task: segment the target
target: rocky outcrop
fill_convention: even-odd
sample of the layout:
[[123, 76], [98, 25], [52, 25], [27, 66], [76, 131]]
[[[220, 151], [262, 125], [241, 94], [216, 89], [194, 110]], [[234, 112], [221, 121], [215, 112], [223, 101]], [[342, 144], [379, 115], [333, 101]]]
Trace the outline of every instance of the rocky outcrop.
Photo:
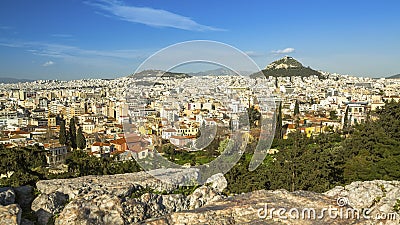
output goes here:
[[[165, 173], [172, 183], [165, 183], [144, 172], [132, 174], [126, 174], [107, 176], [90, 176], [72, 179], [41, 181], [37, 183], [38, 190], [42, 193], [32, 202], [31, 209], [38, 215], [38, 224], [47, 224], [53, 222], [58, 225], [65, 224], [171, 224], [298, 224], [399, 224], [400, 217], [395, 210], [400, 210], [400, 181], [380, 181], [356, 182], [343, 187], [337, 187], [325, 193], [315, 193], [303, 191], [289, 192], [284, 190], [268, 191], [264, 190], [228, 197], [221, 193], [227, 184], [225, 179], [221, 174], [211, 177], [208, 184], [201, 186], [188, 195], [183, 195], [184, 191], [177, 192], [177, 186], [173, 183], [190, 179], [189, 175], [170, 171], [156, 171], [156, 173]], [[29, 221], [21, 218], [21, 208], [18, 204], [26, 206], [32, 199], [32, 187], [23, 187], [19, 188], [0, 188], [0, 201], [5, 206], [0, 206], [0, 224], [33, 224]]]
[[21, 214], [22, 212], [20, 207], [16, 204], [9, 204], [11, 205], [3, 206], [0, 205], [0, 224], [9, 225], [19, 225], [21, 222]]
[[[70, 179], [56, 179], [39, 181], [36, 185], [41, 194], [49, 194], [59, 192], [67, 195], [71, 199], [81, 195], [84, 195], [90, 192], [94, 191], [117, 196], [121, 196], [128, 195], [132, 192], [132, 188], [137, 185], [150, 188], [157, 191], [171, 191], [177, 188], [176, 184], [183, 183], [192, 179], [196, 179], [197, 175], [197, 170], [187, 171], [175, 169], [152, 170], [149, 173], [145, 172], [131, 173], [111, 175], [97, 176], [87, 176]], [[154, 178], [158, 176], [162, 176], [164, 181]]]
[[218, 191], [221, 192], [226, 188], [228, 184], [227, 181], [222, 173], [217, 173], [219, 174], [216, 174], [207, 179], [205, 183], [211, 186], [213, 189]]
[[[151, 224], [155, 225], [166, 224], [213, 224], [217, 225], [232, 224], [341, 224], [345, 225], [350, 224], [364, 224], [364, 220], [351, 219], [347, 220], [331, 218], [327, 212], [323, 217], [318, 218], [323, 210], [335, 207], [339, 208], [334, 200], [326, 195], [300, 191], [291, 193], [284, 190], [271, 191], [262, 190], [227, 198], [221, 201], [214, 202], [198, 209], [173, 213], [156, 219], [152, 219], [142, 222], [142, 224]], [[285, 210], [281, 215], [279, 210]]]
[[376, 180], [374, 181], [354, 182], [344, 187], [339, 186], [325, 193], [328, 196], [344, 200], [346, 204], [358, 209], [368, 209], [371, 218], [393, 217], [396, 214], [397, 219], [392, 221], [392, 222], [396, 221], [395, 225], [400, 223], [400, 214], [397, 214], [398, 210], [400, 210], [400, 181], [390, 181]]
[[54, 216], [54, 215], [58, 214], [62, 211], [66, 204], [68, 200], [68, 195], [65, 194], [57, 191], [56, 192], [47, 194], [42, 194], [37, 197], [32, 203], [32, 207], [31, 208], [36, 214], [38, 218], [38, 223], [41, 224], [47, 224], [48, 220]]
[[[142, 222], [142, 224], [150, 224], [154, 225], [169, 224], [207, 224], [211, 225], [236, 224], [341, 224], [345, 225], [350, 224], [388, 224], [392, 225], [400, 223], [400, 216], [397, 211], [400, 210], [400, 181], [385, 181], [375, 180], [377, 181], [355, 182], [344, 187], [339, 186], [323, 194], [301, 191], [291, 193], [284, 190], [270, 191], [262, 190], [227, 198], [220, 201], [213, 202], [203, 207], [192, 210], [177, 212], [154, 219], [150, 219]], [[312, 216], [314, 211], [316, 217]]]
[[212, 202], [223, 199], [225, 197], [219, 193], [218, 190], [208, 186], [203, 186], [198, 188], [192, 193], [192, 194], [188, 196], [187, 201], [188, 199], [188, 208], [185, 209], [194, 209], [199, 208], [211, 202]]
[[92, 195], [90, 196], [85, 196], [72, 201], [71, 203], [66, 206], [55, 223], [60, 225], [67, 224], [124, 224], [123, 215], [123, 211], [120, 200], [117, 196], [102, 195], [98, 196]]
[[185, 196], [181, 194], [165, 194], [145, 193], [138, 197], [132, 198], [128, 196], [120, 196], [120, 197], [104, 194], [98, 195], [95, 193], [90, 193], [77, 198], [73, 200], [65, 207], [56, 220], [56, 224], [85, 224], [89, 221], [92, 224], [130, 224], [139, 222], [151, 218], [156, 218], [171, 213], [185, 210], [198, 208], [215, 201], [222, 199], [222, 196], [216, 191], [210, 187], [202, 186], [194, 191], [191, 195]]
[[[203, 190], [204, 193], [198, 194], [198, 198], [175, 195], [163, 195], [160, 193], [170, 193], [177, 188], [177, 184], [197, 179], [197, 170], [191, 170], [189, 171], [173, 169], [165, 169], [163, 170], [155, 170], [148, 173], [144, 172], [103, 176], [89, 176], [72, 179], [60, 179], [41, 181], [37, 182], [37, 187], [41, 194], [33, 201], [31, 209], [36, 212], [39, 224], [46, 224], [53, 217], [59, 215], [56, 223], [62, 224], [69, 223], [75, 223], [80, 224], [84, 221], [95, 221], [96, 224], [106, 223], [106, 221], [113, 221], [113, 224], [120, 224], [134, 222], [148, 218], [161, 216], [173, 212], [198, 207], [203, 205], [218, 198], [214, 196], [210, 197], [204, 196], [215, 192]], [[101, 203], [106, 199], [110, 199], [110, 205], [105, 208]], [[143, 193], [139, 196], [132, 196], [142, 192], [144, 190], [154, 193]], [[226, 181], [221, 174], [216, 180], [223, 183], [222, 178]], [[162, 181], [154, 177], [162, 176]], [[213, 184], [221, 188], [221, 185]], [[133, 215], [139, 214], [133, 218]]]

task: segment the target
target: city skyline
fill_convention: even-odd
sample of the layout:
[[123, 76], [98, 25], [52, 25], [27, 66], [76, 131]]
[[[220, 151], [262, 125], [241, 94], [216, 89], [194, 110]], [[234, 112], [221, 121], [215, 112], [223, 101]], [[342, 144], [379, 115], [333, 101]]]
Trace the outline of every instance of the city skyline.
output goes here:
[[160, 49], [182, 41], [205, 39], [223, 42], [240, 49], [246, 53], [262, 68], [273, 61], [286, 55], [293, 56], [305, 65], [315, 69], [335, 73], [372, 77], [383, 77], [400, 73], [400, 69], [396, 60], [400, 55], [400, 46], [396, 38], [400, 33], [400, 29], [396, 24], [400, 16], [395, 13], [400, 5], [397, 1], [387, 1], [383, 4], [376, 1], [356, 1], [352, 2], [338, 1], [331, 3], [308, 1], [300, 3], [293, 1], [287, 3], [255, 1], [250, 5], [243, 3], [230, 4], [226, 1], [212, 2], [208, 1], [185, 3], [175, 1], [171, 2], [143, 1], [107, 1], [99, 0], [58, 2], [48, 1], [34, 2], [18, 1], [4, 1], [0, 10], [0, 42], [1, 66], [0, 77], [9, 77], [23, 79], [56, 79], [69, 80], [87, 78], [113, 78], [125, 76], [133, 73], [141, 62]]

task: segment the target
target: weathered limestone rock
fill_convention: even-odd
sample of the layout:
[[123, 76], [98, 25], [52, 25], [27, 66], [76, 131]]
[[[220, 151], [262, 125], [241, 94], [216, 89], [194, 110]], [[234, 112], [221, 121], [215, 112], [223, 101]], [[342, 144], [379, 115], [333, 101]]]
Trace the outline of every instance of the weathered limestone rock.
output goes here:
[[138, 185], [151, 188], [158, 191], [171, 191], [175, 189], [177, 185], [173, 182], [180, 182], [191, 178], [197, 176], [197, 171], [193, 170], [188, 174], [177, 169], [165, 169], [163, 170], [154, 170], [152, 173], [159, 176], [163, 175], [168, 180], [172, 183], [165, 183], [154, 177], [148, 173], [144, 172], [98, 176], [88, 176], [70, 179], [59, 179], [38, 181], [36, 185], [39, 191], [44, 194], [48, 194], [56, 192], [60, 192], [68, 195], [71, 200], [77, 196], [86, 194], [90, 192], [99, 190], [105, 193], [120, 196], [128, 195], [133, 185]]
[[161, 195], [150, 193], [145, 193], [140, 198], [128, 199], [122, 203], [124, 210], [124, 217], [127, 224], [135, 223], [149, 218], [159, 217], [170, 213], [187, 209], [188, 205], [186, 197], [180, 194]]
[[202, 186], [198, 188], [189, 196], [188, 197], [189, 205], [188, 209], [194, 209], [199, 208], [211, 202], [213, 202], [219, 200], [223, 198], [224, 197], [220, 194], [214, 189], [210, 187], [206, 186]]
[[354, 182], [344, 187], [340, 186], [334, 188], [325, 193], [328, 197], [329, 196], [336, 198], [342, 198], [346, 199], [349, 206], [359, 209], [370, 209], [371, 215], [373, 217], [386, 215], [393, 216], [397, 213], [397, 219], [391, 222], [394, 224], [400, 224], [400, 216], [394, 209], [396, 205], [400, 207], [400, 191], [400, 181], [388, 181], [376, 180], [374, 181]]
[[207, 179], [206, 184], [210, 184], [211, 187], [215, 190], [219, 192], [221, 192], [226, 188], [228, 184], [227, 181], [222, 173], [217, 173], [219, 174], [216, 174]]
[[14, 190], [10, 187], [3, 187], [5, 188], [0, 188], [0, 205], [6, 206], [15, 203], [15, 194]]
[[[216, 175], [209, 179], [207, 184], [196, 189], [191, 195], [187, 196], [180, 194], [164, 194], [170, 193], [178, 187], [173, 182], [192, 179], [191, 175], [185, 174], [178, 171], [167, 170], [154, 172], [160, 174], [165, 174], [171, 183], [165, 183], [144, 172], [107, 176], [90, 176], [72, 179], [42, 181], [38, 182], [38, 188], [42, 193], [32, 202], [32, 209], [36, 211], [41, 224], [46, 224], [50, 217], [58, 216], [55, 220], [55, 224], [131, 224], [136, 223], [149, 224], [293, 224], [399, 224], [400, 217], [397, 213], [397, 220], [366, 218], [362, 216], [363, 209], [371, 208], [372, 214], [393, 212], [395, 206], [400, 207], [400, 181], [383, 181], [355, 182], [344, 187], [337, 187], [325, 193], [321, 194], [303, 191], [289, 192], [284, 190], [270, 191], [263, 190], [230, 197], [220, 194], [227, 185], [224, 176]], [[293, 209], [298, 210], [297, 218], [291, 218], [289, 213]], [[345, 204], [348, 198], [348, 204], [338, 205], [337, 198], [345, 198]], [[329, 214], [328, 209], [337, 209]], [[281, 209], [287, 210], [282, 213]]]
[[0, 224], [9, 225], [19, 225], [21, 221], [21, 214], [22, 212], [20, 208], [17, 204], [9, 204], [11, 205], [4, 206], [0, 206]]
[[[115, 201], [121, 201], [117, 204], [121, 205], [124, 200], [139, 189], [145, 187], [160, 192], [171, 192], [177, 188], [176, 183], [193, 180], [199, 175], [197, 170], [164, 169], [151, 171], [152, 175], [163, 176], [164, 180], [171, 182], [166, 183], [157, 179], [148, 173], [144, 172], [112, 175], [100, 176], [88, 176], [71, 179], [59, 179], [39, 181], [36, 186], [41, 193], [32, 203], [31, 207], [36, 213], [39, 218], [39, 224], [46, 224], [49, 219], [63, 210], [67, 201], [71, 201], [68, 205], [72, 204], [66, 213], [70, 214], [76, 211], [72, 210], [85, 202], [88, 198], [95, 206], [97, 197], [116, 197]], [[148, 215], [163, 215], [166, 213], [173, 212], [173, 210], [165, 210], [160, 214], [151, 213]], [[103, 208], [93, 209], [98, 214]], [[93, 218], [89, 217], [83, 217], [91, 220], [96, 220], [97, 217]], [[62, 217], [65, 218], [75, 218], [71, 215]], [[143, 218], [149, 218], [145, 214]], [[97, 221], [101, 223], [105, 221]], [[113, 220], [110, 221], [118, 222]]]
[[138, 198], [121, 197], [106, 195], [97, 195], [98, 193], [93, 192], [73, 200], [67, 205], [56, 220], [56, 224], [86, 224], [85, 221], [90, 221], [91, 224], [130, 224], [139, 222], [147, 219], [160, 217], [170, 213], [186, 210], [190, 208], [197, 208], [222, 198], [210, 187], [203, 186], [195, 190], [192, 195], [186, 196], [179, 194], [169, 194], [165, 195], [150, 193], [145, 193]]
[[114, 225], [124, 224], [123, 215], [123, 211], [119, 197], [106, 195], [96, 196], [92, 195], [90, 196], [85, 196], [72, 201], [72, 202], [65, 207], [63, 211], [57, 219], [55, 223], [60, 225], [69, 224], [116, 224]]
[[[152, 219], [142, 222], [142, 224], [200, 224], [213, 224], [217, 225], [232, 224], [341, 224], [345, 225], [350, 224], [365, 224], [364, 220], [351, 219], [347, 220], [330, 218], [327, 213], [321, 220], [317, 218], [321, 211], [325, 208], [336, 207], [336, 202], [327, 196], [310, 192], [295, 192], [291, 193], [284, 190], [272, 191], [261, 190], [224, 199], [220, 201], [214, 202], [203, 207], [193, 210], [173, 213], [156, 219]], [[304, 219], [301, 219], [301, 211], [312, 207], [316, 213], [315, 219], [312, 213], [308, 220], [308, 210], [305, 214]], [[297, 209], [300, 213], [298, 219], [290, 218], [288, 212], [291, 209]], [[280, 208], [288, 210], [280, 216], [278, 210]], [[270, 214], [273, 207], [275, 209], [272, 214]], [[289, 218], [282, 218], [286, 216]]]
[[42, 194], [37, 197], [32, 203], [31, 209], [36, 212], [36, 214], [38, 218], [38, 223], [41, 224], [46, 224], [53, 215], [60, 213], [66, 204], [68, 200], [68, 195], [64, 194], [60, 192], [56, 192], [54, 193], [46, 194]]

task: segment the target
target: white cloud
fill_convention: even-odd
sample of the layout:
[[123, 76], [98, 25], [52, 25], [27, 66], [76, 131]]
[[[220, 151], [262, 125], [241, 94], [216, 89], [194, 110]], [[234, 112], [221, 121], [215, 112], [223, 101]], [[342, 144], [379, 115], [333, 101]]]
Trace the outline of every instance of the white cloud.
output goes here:
[[48, 61], [46, 62], [41, 66], [47, 67], [48, 66], [50, 66], [56, 64], [52, 61]]
[[272, 53], [277, 54], [286, 54], [295, 52], [295, 49], [293, 48], [287, 48], [280, 50], [276, 50], [272, 51]]
[[217, 28], [200, 24], [191, 19], [191, 18], [180, 15], [164, 10], [145, 7], [128, 6], [124, 4], [120, 1], [112, 0], [108, 1], [102, 0], [95, 1], [89, 1], [85, 3], [103, 10], [108, 13], [118, 18], [118, 19], [130, 22], [144, 24], [149, 26], [158, 27], [170, 27], [178, 29], [188, 30], [195, 31], [221, 31], [222, 29]]
[[[0, 46], [15, 48], [20, 48], [25, 50], [31, 54], [42, 57], [50, 57], [46, 59], [52, 61], [56, 64], [62, 63], [61, 64], [67, 63], [75, 65], [92, 66], [97, 68], [101, 67], [108, 71], [112, 68], [117, 71], [119, 69], [123, 68], [127, 71], [133, 71], [136, 66], [157, 50], [158, 49], [119, 49], [111, 50], [91, 49], [87, 49], [76, 46], [42, 42], [6, 40], [0, 38]], [[58, 63], [53, 59], [57, 59]], [[53, 65], [45, 65], [47, 66], [55, 66]], [[43, 63], [42, 66], [45, 66]]]
[[87, 58], [98, 57], [109, 58], [130, 59], [134, 59], [140, 57], [148, 56], [150, 52], [147, 52], [139, 50], [121, 49], [123, 50], [95, 50], [83, 49], [79, 47], [69, 45], [57, 44], [42, 42], [29, 42], [31, 41], [21, 42], [4, 40], [0, 40], [0, 46], [10, 47], [17, 48], [23, 48], [35, 55], [51, 57], [56, 58]]
[[250, 57], [257, 57], [265, 55], [264, 54], [259, 52], [253, 51], [245, 51], [244, 53], [248, 55]]

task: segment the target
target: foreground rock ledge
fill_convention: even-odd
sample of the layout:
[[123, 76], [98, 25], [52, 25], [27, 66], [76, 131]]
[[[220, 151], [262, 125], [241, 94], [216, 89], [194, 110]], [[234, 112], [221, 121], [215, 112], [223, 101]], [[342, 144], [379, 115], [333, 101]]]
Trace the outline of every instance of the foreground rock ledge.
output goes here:
[[[157, 225], [166, 224], [170, 225], [175, 224], [207, 224], [211, 225], [246, 224], [341, 224], [345, 225], [352, 224], [366, 224], [367, 221], [354, 219], [331, 219], [327, 213], [322, 219], [317, 218], [324, 208], [334, 207], [339, 208], [336, 204], [336, 200], [322, 194], [301, 191], [291, 193], [284, 190], [271, 191], [262, 190], [227, 198], [222, 201], [215, 202], [198, 209], [187, 211], [173, 213], [156, 219], [152, 219], [142, 222], [141, 224]], [[271, 208], [277, 209], [282, 208], [288, 210], [296, 208], [300, 213], [299, 218], [291, 219], [287, 212], [281, 216], [275, 210], [271, 216]], [[316, 212], [316, 218], [309, 216], [305, 210], [305, 217], [301, 219], [302, 209], [313, 208]], [[281, 217], [285, 214], [288, 218]], [[344, 210], [350, 207], [344, 207]]]
[[[323, 218], [295, 218], [297, 219], [279, 217], [277, 209], [283, 208], [287, 211], [297, 209], [300, 213], [306, 209], [314, 209], [318, 217], [323, 209], [336, 208], [345, 212], [349, 209], [356, 209], [361, 210], [370, 207], [371, 215], [394, 212], [395, 206], [400, 207], [400, 203], [397, 203], [400, 198], [400, 181], [379, 181], [355, 182], [344, 187], [337, 187], [323, 194], [303, 191], [289, 192], [284, 190], [270, 191], [262, 190], [226, 198], [220, 191], [227, 185], [222, 175], [213, 184], [199, 187], [189, 197], [178, 194], [146, 193], [140, 192], [141, 188], [146, 187], [159, 191], [170, 191], [176, 189], [175, 185], [163, 183], [146, 173], [139, 173], [115, 175], [109, 176], [90, 176], [72, 179], [42, 181], [38, 182], [37, 187], [41, 193], [32, 204], [32, 208], [37, 214], [39, 218], [39, 224], [47, 224], [50, 218], [55, 219], [55, 224], [176, 224], [223, 224], [347, 224], [399, 224], [400, 218], [399, 214], [394, 220], [384, 220], [364, 219], [361, 214], [359, 219], [348, 216], [350, 218], [330, 218], [329, 214], [325, 213]], [[19, 224], [20, 211], [17, 205], [0, 209], [0, 217], [15, 224]], [[182, 174], [175, 176], [170, 170], [171, 179], [186, 179], [188, 175]], [[339, 207], [337, 198], [345, 198], [348, 204]], [[139, 196], [132, 196], [139, 190]], [[276, 208], [274, 212], [270, 214], [272, 208]], [[282, 215], [288, 216], [287, 212]]]
[[[270, 191], [262, 190], [227, 198], [223, 200], [211, 203], [201, 208], [187, 211], [177, 212], [158, 218], [146, 220], [141, 223], [150, 225], [179, 224], [183, 225], [192, 224], [224, 225], [233, 224], [328, 224], [363, 224], [380, 225], [382, 224], [393, 225], [400, 223], [400, 215], [395, 211], [395, 207], [400, 208], [400, 181], [390, 181], [374, 180], [376, 181], [354, 182], [343, 187], [339, 186], [325, 193], [321, 194], [303, 191], [289, 192], [285, 190]], [[343, 213], [342, 217], [330, 218], [329, 214], [325, 213], [325, 217], [318, 219], [291, 219], [287, 212], [283, 214], [289, 218], [282, 219], [276, 210], [271, 217], [271, 208], [277, 209], [282, 208], [287, 210], [296, 209], [300, 211], [313, 208], [316, 212], [317, 216], [320, 215], [322, 210], [328, 208], [335, 208], [345, 213], [348, 209], [350, 214]], [[354, 219], [351, 213], [356, 211], [360, 212], [369, 208], [370, 215], [365, 219], [361, 212], [359, 220], [354, 213]], [[342, 200], [346, 203], [342, 207], [342, 202], [338, 200]], [[264, 218], [266, 210], [266, 204], [268, 210], [265, 218]], [[261, 219], [259, 213], [259, 209], [263, 209], [261, 212]]]

